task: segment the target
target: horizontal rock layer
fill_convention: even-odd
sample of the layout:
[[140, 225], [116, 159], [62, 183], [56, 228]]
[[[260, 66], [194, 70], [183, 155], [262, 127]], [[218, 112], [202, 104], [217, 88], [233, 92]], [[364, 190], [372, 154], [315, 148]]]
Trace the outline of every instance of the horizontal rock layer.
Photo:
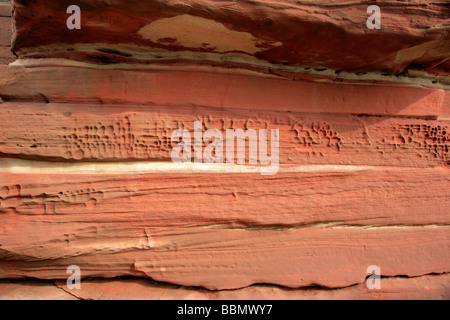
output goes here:
[[350, 114], [389, 115], [428, 118], [438, 118], [444, 108], [447, 109], [449, 91], [442, 88], [430, 88], [421, 84], [356, 82], [342, 83], [311, 81], [292, 81], [275, 77], [265, 77], [259, 75], [239, 74], [239, 72], [220, 72], [195, 69], [169, 70], [116, 70], [89, 68], [45, 67], [27, 68], [11, 66], [0, 66], [0, 98], [6, 101], [69, 102], [111, 104], [145, 104], [157, 106], [190, 106], [229, 109], [246, 109], [335, 114]]
[[[447, 169], [414, 169], [350, 168], [345, 171], [340, 167], [308, 169], [281, 173], [270, 178], [251, 173], [179, 173], [173, 174], [169, 172], [155, 173], [104, 174], [97, 165], [98, 173], [83, 174], [83, 165], [65, 168], [66, 174], [58, 171], [58, 167], [49, 167], [47, 173], [40, 163], [17, 163], [17, 168], [2, 168], [1, 211], [6, 219], [33, 216], [41, 218], [65, 219], [71, 220], [70, 215], [75, 215], [77, 220], [84, 219], [95, 223], [98, 218], [103, 217], [99, 222], [108, 220], [114, 217], [125, 223], [126, 217], [130, 217], [129, 226], [135, 222], [162, 227], [171, 225], [236, 223], [258, 226], [292, 226], [332, 222], [338, 222], [342, 224], [397, 225], [448, 224], [447, 210], [449, 203], [449, 177]], [[42, 174], [7, 173], [25, 165], [34, 165], [37, 171], [42, 170]], [[114, 215], [114, 210], [121, 206], [123, 210]], [[285, 198], [291, 199], [287, 204]]]
[[[450, 122], [415, 119], [382, 118], [366, 116], [304, 114], [254, 110], [228, 110], [204, 108], [127, 105], [116, 105], [43, 103], [4, 103], [0, 110], [4, 130], [0, 134], [0, 153], [5, 156], [18, 158], [59, 161], [129, 161], [136, 160], [171, 161], [171, 151], [179, 143], [171, 140], [174, 131], [182, 128], [190, 131], [192, 139], [194, 138], [194, 121], [202, 121], [202, 134], [209, 129], [219, 129], [224, 139], [224, 154], [226, 153], [227, 129], [257, 130], [266, 129], [279, 129], [279, 161], [282, 166], [321, 164], [350, 165], [371, 165], [427, 167], [448, 165], [450, 158]], [[245, 155], [248, 164], [249, 150], [246, 142]], [[203, 142], [203, 151], [209, 143]], [[238, 144], [234, 143], [235, 148], [239, 151]]]
[[[358, 0], [344, 1], [287, 1], [215, 1], [205, 0], [185, 1], [149, 0], [119, 1], [91, 0], [57, 1], [39, 0], [31, 2], [24, 0], [14, 0], [13, 6], [16, 25], [14, 50], [22, 58], [62, 57], [75, 60], [98, 63], [145, 63], [164, 58], [223, 61], [225, 66], [230, 61], [244, 61], [250, 64], [272, 63], [280, 65], [300, 65], [358, 72], [376, 71], [400, 74], [410, 67], [448, 75], [449, 27], [449, 12], [446, 0], [397, 2], [389, 0], [382, 3], [372, 3]], [[68, 5], [79, 5], [82, 15], [80, 30], [69, 30], [65, 24], [70, 15], [66, 13]], [[370, 30], [366, 25], [370, 14], [366, 13], [370, 4], [379, 4], [381, 11], [381, 29]]]
[[348, 286], [363, 281], [366, 275], [360, 269], [376, 263], [383, 266], [383, 274], [392, 276], [400, 274], [415, 276], [435, 272], [449, 272], [449, 243], [448, 216], [450, 181], [446, 169], [419, 169], [402, 171], [397, 169], [353, 172], [314, 172], [279, 174], [272, 179], [253, 174], [221, 174], [65, 175], [1, 174], [2, 179], [16, 184], [2, 186], [1, 216], [3, 223], [0, 252], [0, 278], [34, 277], [51, 279], [65, 277], [65, 266], [75, 264], [81, 267], [85, 276], [147, 276], [159, 281], [217, 289], [241, 288], [256, 283], [271, 283], [291, 287], [310, 286], [316, 284], [328, 287]]
[[[365, 282], [366, 269], [375, 262], [383, 266], [383, 274], [390, 276], [400, 274], [408, 276], [448, 272], [448, 227], [438, 227], [362, 229], [352, 227], [329, 228], [311, 227], [290, 230], [254, 230], [226, 229], [218, 227], [157, 228], [106, 228], [115, 231], [101, 243], [102, 228], [94, 224], [83, 228], [77, 228], [77, 234], [69, 233], [60, 239], [75, 252], [51, 250], [48, 260], [37, 260], [27, 255], [26, 250], [20, 254], [11, 254], [8, 247], [2, 248], [1, 277], [6, 278], [26, 277], [34, 273], [45, 279], [65, 278], [67, 266], [75, 264], [80, 267], [84, 276], [111, 277], [126, 275], [141, 277], [150, 277], [154, 280], [188, 286], [199, 286], [213, 290], [242, 288], [255, 283], [270, 283], [293, 288], [307, 286], [341, 287]], [[90, 243], [87, 238], [96, 239], [91, 254], [84, 249]], [[49, 250], [53, 240], [40, 244]], [[420, 261], [416, 256], [417, 252], [421, 253]]]
[[289, 300], [318, 299], [334, 300], [351, 299], [362, 300], [375, 299], [379, 300], [392, 299], [449, 299], [448, 289], [450, 277], [447, 273], [443, 275], [431, 275], [412, 278], [398, 277], [383, 278], [383, 289], [375, 291], [368, 290], [363, 284], [349, 287], [336, 289], [316, 288], [290, 289], [267, 285], [256, 285], [241, 289], [228, 291], [208, 291], [196, 288], [183, 287], [158, 283], [144, 279], [119, 278], [114, 280], [100, 279], [85, 279], [80, 289], [69, 290], [64, 281], [13, 280], [0, 281], [0, 299], [67, 300], [171, 300], [175, 299], [180, 300], [186, 299], [193, 300]]

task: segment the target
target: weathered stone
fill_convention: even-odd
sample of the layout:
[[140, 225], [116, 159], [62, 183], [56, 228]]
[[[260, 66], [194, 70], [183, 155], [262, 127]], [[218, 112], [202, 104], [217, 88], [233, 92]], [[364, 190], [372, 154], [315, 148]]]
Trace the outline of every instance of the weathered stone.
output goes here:
[[0, 97], [11, 101], [54, 102], [67, 102], [110, 104], [145, 104], [153, 106], [181, 106], [219, 108], [227, 110], [238, 109], [269, 110], [287, 112], [369, 115], [388, 115], [434, 119], [439, 118], [446, 93], [442, 88], [432, 88], [419, 84], [393, 83], [361, 81], [356, 84], [352, 81], [345, 83], [330, 81], [313, 81], [309, 80], [295, 81], [274, 77], [229, 72], [225, 73], [201, 69], [185, 69], [169, 68], [153, 70], [107, 70], [91, 68], [43, 67], [26, 68], [13, 66], [0, 66]]
[[[447, 0], [374, 2], [381, 7], [381, 30], [366, 27], [368, 2], [357, 0], [266, 1], [158, 0], [12, 1], [13, 25], [10, 18], [11, 6], [0, 0], [0, 63], [12, 65], [0, 67], [0, 299], [48, 298], [69, 299], [448, 299], [450, 263], [450, 158], [449, 14]], [[279, 130], [279, 167], [276, 175], [260, 176], [261, 163], [250, 164], [250, 146], [233, 149], [246, 152], [245, 164], [172, 163], [171, 152], [179, 141], [171, 141], [174, 131], [183, 128], [191, 135], [195, 121], [200, 122], [200, 135], [211, 128], [223, 136], [230, 129]], [[66, 288], [67, 268], [72, 265], [81, 267], [82, 290]], [[68, 5], [81, 7], [81, 29], [67, 29]], [[382, 289], [367, 289], [368, 266], [380, 266]], [[203, 144], [192, 145], [200, 155], [208, 142], [199, 137]], [[10, 44], [19, 58], [14, 62]]]
[[[206, 129], [216, 128], [226, 135], [226, 129], [232, 128], [245, 130], [252, 129], [278, 128], [280, 141], [279, 164], [286, 167], [301, 165], [356, 165], [417, 167], [445, 166], [450, 160], [450, 123], [446, 121], [390, 118], [380, 121], [379, 117], [343, 115], [321, 115], [252, 110], [230, 110], [184, 107], [163, 107], [128, 105], [82, 105], [72, 104], [4, 103], [0, 111], [0, 120], [3, 124], [3, 130], [0, 134], [0, 153], [16, 158], [58, 161], [128, 161], [132, 160], [153, 161], [171, 161], [171, 152], [177, 143], [171, 141], [172, 133], [181, 127], [193, 133], [195, 121], [201, 120]], [[247, 143], [245, 149], [246, 160], [250, 157]]]
[[[17, 32], [13, 47], [20, 57], [55, 57], [95, 63], [146, 63], [161, 59], [183, 59], [195, 64], [197, 60], [222, 61], [223, 66], [240, 61], [248, 65], [266, 63], [288, 66], [307, 66], [359, 72], [375, 71], [399, 74], [412, 67], [433, 72], [448, 74], [449, 62], [447, 61], [450, 42], [448, 23], [449, 13], [446, 0], [402, 2], [390, 1], [380, 3], [382, 23], [381, 29], [369, 30], [367, 24], [369, 3], [361, 0], [343, 1], [339, 0], [329, 1], [317, 0], [304, 2], [288, 0], [278, 1], [242, 1], [180, 0], [176, 1], [158, 0], [111, 1], [99, 0], [54, 1], [42, 0], [33, 1], [14, 0], [14, 10]], [[69, 5], [79, 5], [82, 13], [81, 30], [70, 30], [65, 26], [69, 15], [65, 11]]]

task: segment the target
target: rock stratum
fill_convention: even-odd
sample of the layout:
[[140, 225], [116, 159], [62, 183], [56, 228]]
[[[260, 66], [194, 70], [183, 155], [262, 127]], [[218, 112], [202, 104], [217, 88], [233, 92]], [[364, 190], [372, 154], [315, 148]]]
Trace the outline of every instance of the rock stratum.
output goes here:
[[[404, 1], [309, 0], [301, 1], [213, 1], [209, 0], [87, 1], [12, 0], [0, 2], [0, 260], [0, 299], [449, 299], [450, 246], [450, 8], [446, 0]], [[250, 165], [250, 146], [241, 146], [246, 153], [245, 164], [173, 164], [170, 154], [178, 142], [171, 141], [172, 133], [179, 128], [194, 133], [194, 121], [202, 121], [202, 133], [213, 128], [225, 135], [228, 130], [279, 129], [279, 169], [276, 175], [260, 175], [261, 164]], [[74, 265], [81, 268], [82, 289], [67, 288], [67, 267]], [[381, 7], [381, 29], [369, 29], [366, 24], [369, 4]], [[380, 290], [366, 287], [368, 266], [380, 267], [382, 277]], [[77, 5], [81, 10], [81, 29], [67, 28], [68, 6]], [[209, 146], [205, 143], [199, 146], [202, 152]]]
[[[175, 61], [215, 63], [224, 67], [241, 64], [263, 69], [268, 64], [283, 66], [305, 66], [355, 72], [382, 71], [386, 73], [401, 74], [410, 68], [429, 71], [448, 75], [450, 42], [448, 26], [450, 16], [447, 0], [406, 1], [386, 1], [380, 4], [383, 9], [382, 31], [368, 29], [366, 23], [368, 6], [377, 2], [355, 0], [259, 1], [242, 0], [238, 1], [185, 0], [181, 1], [154, 0], [110, 1], [102, 0], [76, 1], [14, 1], [15, 38], [13, 42], [15, 52], [22, 58], [61, 58], [98, 64], [124, 63], [129, 64], [148, 64], [160, 60], [162, 65]], [[69, 5], [78, 5], [83, 13], [83, 27], [75, 34], [68, 29], [62, 30], [67, 18], [63, 13]]]

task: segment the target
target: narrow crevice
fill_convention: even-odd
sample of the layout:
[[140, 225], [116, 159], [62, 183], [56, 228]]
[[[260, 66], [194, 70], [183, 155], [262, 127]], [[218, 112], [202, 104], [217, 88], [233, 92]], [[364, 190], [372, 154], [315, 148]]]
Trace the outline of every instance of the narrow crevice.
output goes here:
[[57, 288], [63, 291], [73, 297], [77, 299], [78, 300], [87, 300], [85, 299], [80, 297], [72, 293], [71, 291], [65, 290], [63, 286], [59, 286], [53, 281], [48, 281], [51, 283]]
[[347, 224], [337, 221], [323, 221], [304, 224], [292, 225], [257, 225], [241, 221], [233, 223], [221, 223], [198, 226], [204, 228], [215, 228], [220, 227], [220, 228], [237, 230], [256, 231], [265, 230], [280, 231], [293, 230], [305, 228], [315, 228], [319, 227], [322, 228], [341, 229], [345, 228], [352, 229], [389, 229], [396, 228], [394, 229], [405, 228], [441, 228], [450, 227], [450, 224], [423, 224], [407, 225], [395, 224], [377, 225], [355, 224]]
[[[92, 282], [105, 283], [119, 281], [140, 281], [149, 287], [180, 290], [191, 291], [208, 294], [208, 293], [229, 292], [238, 291], [251, 288], [265, 287], [269, 287], [286, 291], [308, 291], [312, 290], [323, 291], [338, 291], [362, 285], [369, 279], [370, 275], [369, 275], [360, 283], [356, 283], [345, 286], [337, 287], [330, 287], [319, 284], [312, 284], [300, 287], [290, 287], [268, 283], [257, 283], [247, 286], [239, 288], [212, 290], [197, 286], [184, 286], [166, 282], [157, 281], [150, 278], [131, 276], [120, 276], [111, 278], [91, 277], [85, 278], [81, 280], [81, 285], [85, 282], [94, 283]], [[21, 279], [0, 279], [0, 285], [4, 282], [12, 282], [16, 281], [22, 284], [28, 281], [38, 281], [42, 283], [46, 283], [51, 284], [61, 290], [70, 295], [78, 300], [87, 300], [73, 293], [77, 290], [70, 291], [65, 289], [63, 285], [58, 285], [57, 281], [66, 281], [66, 279], [45, 280], [32, 278], [23, 278]], [[418, 279], [422, 277], [436, 276], [436, 277], [450, 274], [450, 272], [444, 272], [440, 273], [434, 272], [424, 274], [415, 276], [401, 275], [381, 275], [380, 279]]]
[[[427, 276], [440, 276], [450, 274], [450, 272], [444, 272], [440, 273], [436, 272], [432, 272], [424, 274], [415, 276], [401, 275], [395, 275], [391, 276], [383, 275], [380, 276], [381, 279], [395, 279], [393, 278], [402, 279], [414, 279], [423, 277]], [[366, 279], [367, 280], [370, 276], [367, 276]]]

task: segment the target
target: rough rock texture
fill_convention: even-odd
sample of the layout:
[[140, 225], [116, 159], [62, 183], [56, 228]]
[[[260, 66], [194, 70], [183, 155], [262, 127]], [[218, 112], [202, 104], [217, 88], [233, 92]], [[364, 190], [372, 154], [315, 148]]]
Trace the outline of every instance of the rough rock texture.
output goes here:
[[84, 280], [81, 290], [75, 289], [69, 290], [64, 281], [10, 280], [0, 280], [0, 300], [17, 299], [81, 300], [116, 300], [120, 299], [131, 300], [258, 300], [323, 300], [346, 299], [369, 300], [404, 299], [450, 299], [450, 292], [448, 288], [450, 284], [450, 275], [438, 275], [424, 276], [413, 278], [397, 277], [383, 278], [384, 289], [375, 291], [369, 290], [362, 284], [340, 289], [328, 289], [312, 288], [292, 289], [279, 287], [271, 285], [256, 285], [241, 289], [220, 291], [209, 291], [197, 288], [178, 286], [158, 283], [147, 279], [119, 278], [113, 280], [103, 279], [88, 279]]
[[[230, 110], [203, 108], [164, 107], [150, 108], [146, 106], [130, 105], [125, 108], [121, 105], [101, 105], [89, 104], [85, 105], [54, 103], [4, 103], [0, 111], [0, 117], [7, 119], [0, 134], [0, 152], [17, 158], [62, 161], [68, 160], [101, 161], [149, 160], [170, 161], [172, 148], [178, 143], [171, 141], [172, 132], [180, 127], [194, 132], [194, 121], [201, 120], [205, 129], [216, 128], [226, 137], [226, 129], [232, 128], [245, 130], [250, 127], [254, 129], [277, 128], [280, 132], [280, 165], [287, 166], [319, 164], [364, 165], [388, 165], [424, 167], [433, 167], [445, 165], [450, 161], [450, 127], [448, 121], [436, 121], [417, 119], [399, 119], [391, 118], [383, 119], [367, 116], [339, 115], [295, 114], [276, 111], [260, 111], [255, 115], [255, 110]], [[246, 144], [246, 154], [248, 160], [248, 144]], [[23, 131], [24, 125], [28, 130]]]
[[[184, 59], [243, 60], [247, 63], [271, 63], [289, 65], [304, 65], [350, 71], [380, 71], [399, 74], [413, 65], [421, 69], [447, 74], [449, 67], [448, 55], [450, 43], [449, 24], [450, 12], [447, 0], [432, 0], [404, 2], [389, 0], [382, 3], [382, 30], [369, 30], [366, 25], [368, 2], [359, 0], [270, 1], [190, 0], [131, 0], [114, 1], [98, 0], [57, 1], [37, 0], [32, 2], [25, 0], [15, 0], [14, 5], [14, 15], [17, 26], [17, 36], [14, 42], [14, 50], [22, 57], [58, 57], [108, 63], [115, 62], [133, 63], [150, 61], [156, 58], [154, 54], [158, 52], [161, 57], [170, 56]], [[65, 24], [67, 17], [63, 13], [69, 5], [78, 5], [83, 13], [83, 27], [75, 34], [68, 29], [62, 30], [60, 26]], [[85, 44], [84, 49], [72, 53], [67, 51], [79, 42]]]
[[[450, 147], [449, 6], [446, 0], [420, 1], [385, 1], [378, 4], [382, 11], [382, 30], [369, 30], [366, 26], [368, 2], [352, 0], [268, 1], [155, 0], [141, 1], [82, 1], [16, 0], [0, 4], [0, 299], [449, 299], [450, 245]], [[260, 176], [260, 165], [176, 164], [171, 162], [172, 131], [182, 128], [194, 133], [194, 121], [202, 121], [204, 131], [215, 128], [224, 134], [227, 129], [279, 129], [279, 172], [272, 176]], [[83, 279], [81, 290], [66, 288], [67, 266], [79, 265]], [[81, 6], [81, 30], [66, 29], [67, 7], [74, 4]], [[366, 287], [367, 266], [380, 266], [382, 289], [371, 290]], [[251, 148], [245, 146], [247, 164]]]
[[0, 31], [1, 29], [0, 36], [0, 65], [8, 64], [14, 61], [15, 59], [11, 49], [12, 25], [12, 17], [11, 19], [12, 11], [11, 6], [9, 0], [0, 0]]

